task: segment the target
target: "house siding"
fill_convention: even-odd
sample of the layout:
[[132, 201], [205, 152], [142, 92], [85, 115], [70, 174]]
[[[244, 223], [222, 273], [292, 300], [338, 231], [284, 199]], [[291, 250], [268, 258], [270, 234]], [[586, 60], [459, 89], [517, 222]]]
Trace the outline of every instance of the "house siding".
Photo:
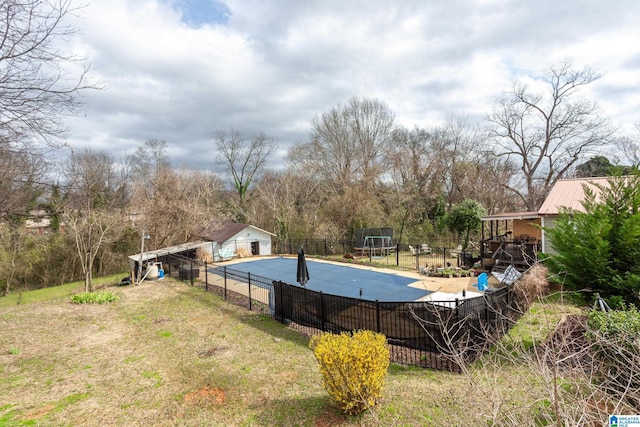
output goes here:
[[226, 249], [228, 248], [236, 252], [241, 249], [246, 250], [250, 255], [252, 252], [252, 243], [257, 242], [259, 246], [259, 255], [272, 255], [272, 248], [271, 237], [270, 235], [251, 228], [246, 228], [221, 244], [221, 248]]

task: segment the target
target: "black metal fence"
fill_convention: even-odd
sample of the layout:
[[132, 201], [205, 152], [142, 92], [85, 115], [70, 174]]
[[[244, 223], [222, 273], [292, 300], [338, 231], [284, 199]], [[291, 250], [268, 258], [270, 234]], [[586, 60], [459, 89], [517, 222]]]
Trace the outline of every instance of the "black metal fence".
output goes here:
[[[390, 302], [371, 301], [326, 294], [257, 275], [236, 270], [226, 266], [201, 263], [198, 277], [177, 274], [183, 280], [203, 282], [206, 290], [220, 294], [224, 299], [252, 310], [264, 312], [279, 321], [311, 335], [325, 331], [336, 333], [364, 329], [380, 332], [386, 336], [391, 349], [391, 357], [393, 362], [442, 370], [460, 371], [460, 363], [472, 360], [495, 338], [504, 334], [519, 316], [511, 286], [486, 293], [481, 297], [448, 301], [436, 301], [420, 302], [412, 301]], [[196, 261], [180, 259], [180, 265], [188, 264], [191, 272]]]
[[313, 256], [347, 258], [377, 264], [383, 266], [395, 266], [410, 269], [420, 270], [426, 267], [434, 269], [442, 267], [455, 266], [463, 268], [470, 268], [479, 258], [479, 253], [462, 252], [459, 247], [443, 246], [423, 244], [402, 244], [396, 243], [389, 247], [357, 247], [354, 242], [346, 241], [334, 241], [319, 239], [303, 239], [299, 240], [285, 239], [275, 239], [272, 245], [272, 253], [276, 255], [295, 254], [302, 245], [306, 254]]

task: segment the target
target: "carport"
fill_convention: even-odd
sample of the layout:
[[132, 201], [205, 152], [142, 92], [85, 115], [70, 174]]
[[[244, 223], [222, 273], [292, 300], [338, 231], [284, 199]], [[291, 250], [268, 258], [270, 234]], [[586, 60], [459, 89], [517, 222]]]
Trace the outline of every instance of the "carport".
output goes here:
[[149, 251], [128, 256], [131, 275], [135, 283], [139, 266], [142, 265], [142, 276], [145, 277], [145, 272], [149, 272], [149, 267], [154, 266], [160, 266], [170, 271], [172, 267], [181, 267], [185, 261], [196, 260], [196, 256], [198, 249], [202, 249], [211, 255], [215, 242], [205, 241], [191, 242]]

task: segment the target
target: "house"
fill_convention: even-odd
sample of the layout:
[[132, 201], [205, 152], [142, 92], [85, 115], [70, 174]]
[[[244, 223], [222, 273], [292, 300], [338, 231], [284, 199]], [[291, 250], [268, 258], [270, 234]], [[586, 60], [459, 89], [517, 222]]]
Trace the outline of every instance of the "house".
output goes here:
[[30, 211], [25, 221], [25, 228], [32, 234], [42, 235], [54, 231], [64, 232], [64, 223], [58, 223], [58, 230], [52, 230], [53, 216], [50, 212], [43, 209], [38, 209]]
[[595, 177], [595, 178], [561, 179], [557, 181], [538, 210], [534, 212], [527, 212], [505, 213], [487, 216], [482, 218], [482, 226], [481, 253], [482, 263], [485, 268], [494, 269], [500, 261], [512, 264], [520, 270], [526, 269], [538, 252], [542, 252], [551, 254], [555, 252], [545, 234], [545, 230], [553, 227], [562, 209], [566, 208], [581, 211], [585, 195], [583, 185], [591, 186], [597, 197], [598, 191], [597, 185], [607, 185], [609, 177]]
[[[558, 180], [543, 203], [538, 212], [542, 219], [542, 226], [546, 228], [553, 228], [562, 208], [569, 208], [579, 212], [583, 211], [582, 202], [585, 197], [584, 187], [585, 185], [591, 189], [597, 198], [600, 192], [598, 186], [607, 187], [610, 177], [596, 177], [594, 178], [568, 179]], [[542, 251], [548, 253], [556, 253], [550, 243], [545, 237], [543, 229], [542, 238]]]
[[197, 237], [203, 240], [215, 243], [213, 251], [213, 257], [215, 261], [221, 261], [233, 254], [243, 253], [247, 255], [257, 256], [272, 255], [272, 238], [277, 235], [254, 226], [240, 223], [230, 222], [223, 223], [215, 222], [197, 232]]

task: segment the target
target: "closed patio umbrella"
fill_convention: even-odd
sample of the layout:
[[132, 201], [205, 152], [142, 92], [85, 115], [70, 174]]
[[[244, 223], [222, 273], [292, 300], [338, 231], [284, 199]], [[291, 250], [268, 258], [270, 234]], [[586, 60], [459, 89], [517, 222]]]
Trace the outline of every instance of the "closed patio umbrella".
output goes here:
[[309, 275], [303, 247], [301, 246], [298, 252], [297, 271], [297, 281], [301, 286], [305, 286], [309, 279]]

